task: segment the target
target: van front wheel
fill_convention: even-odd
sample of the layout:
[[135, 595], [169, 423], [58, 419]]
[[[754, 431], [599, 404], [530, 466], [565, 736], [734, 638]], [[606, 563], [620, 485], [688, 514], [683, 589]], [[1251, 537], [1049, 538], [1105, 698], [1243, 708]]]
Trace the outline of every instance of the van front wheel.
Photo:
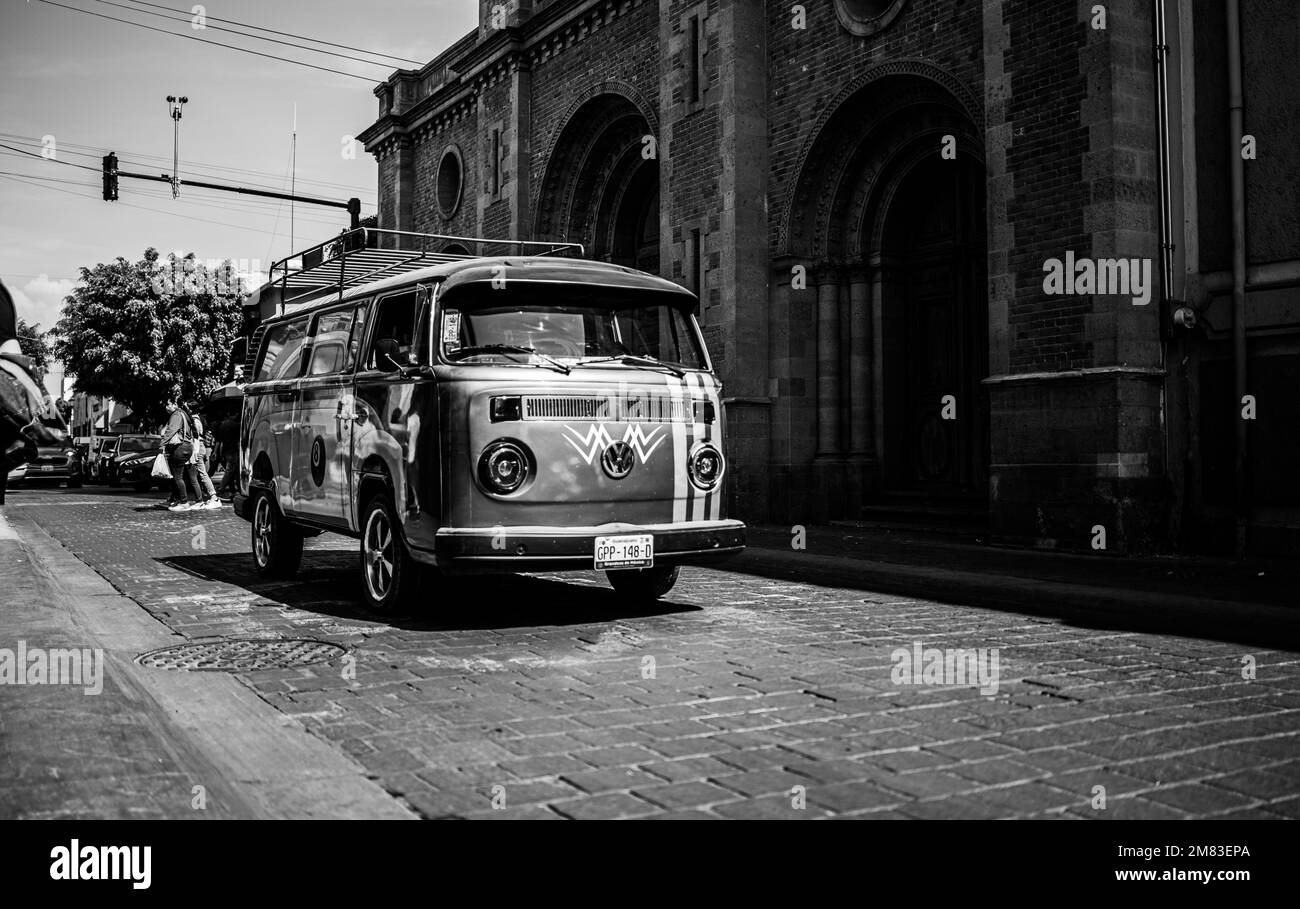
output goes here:
[[632, 599], [644, 601], [654, 600], [668, 593], [674, 586], [679, 576], [681, 566], [657, 566], [645, 569], [629, 569], [606, 571], [607, 576], [615, 591]]
[[396, 614], [410, 603], [417, 581], [417, 567], [409, 555], [394, 517], [394, 512], [389, 497], [385, 494], [379, 494], [370, 499], [365, 510], [361, 536], [360, 561], [365, 599], [368, 606], [378, 613]]
[[263, 491], [257, 495], [251, 525], [251, 537], [254, 560], [258, 573], [264, 577], [292, 577], [299, 568], [303, 552], [303, 536], [280, 512], [271, 493]]

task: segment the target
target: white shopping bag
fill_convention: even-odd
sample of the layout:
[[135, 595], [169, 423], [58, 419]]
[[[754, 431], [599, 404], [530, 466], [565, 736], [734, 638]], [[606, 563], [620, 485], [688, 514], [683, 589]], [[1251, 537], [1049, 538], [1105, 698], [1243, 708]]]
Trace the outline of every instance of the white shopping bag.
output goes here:
[[154, 461], [151, 473], [152, 477], [163, 479], [171, 477], [171, 472], [168, 465], [166, 457], [163, 452], [159, 452]]

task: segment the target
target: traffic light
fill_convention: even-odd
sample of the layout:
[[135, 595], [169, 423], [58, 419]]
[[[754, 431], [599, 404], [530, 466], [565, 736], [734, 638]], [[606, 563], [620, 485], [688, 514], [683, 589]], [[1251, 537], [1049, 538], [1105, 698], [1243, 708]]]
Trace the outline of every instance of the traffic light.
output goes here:
[[102, 177], [103, 197], [104, 201], [113, 201], [118, 199], [118, 160], [115, 153], [110, 153], [102, 158]]

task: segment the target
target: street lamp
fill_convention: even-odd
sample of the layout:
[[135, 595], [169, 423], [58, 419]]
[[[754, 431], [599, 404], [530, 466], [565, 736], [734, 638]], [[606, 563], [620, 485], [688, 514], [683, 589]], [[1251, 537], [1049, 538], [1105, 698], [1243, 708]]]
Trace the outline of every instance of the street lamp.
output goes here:
[[165, 97], [169, 105], [170, 115], [174, 122], [174, 163], [172, 181], [173, 198], [177, 198], [179, 194], [179, 125], [182, 115], [182, 108], [188, 101], [187, 96], [179, 96], [169, 95]]

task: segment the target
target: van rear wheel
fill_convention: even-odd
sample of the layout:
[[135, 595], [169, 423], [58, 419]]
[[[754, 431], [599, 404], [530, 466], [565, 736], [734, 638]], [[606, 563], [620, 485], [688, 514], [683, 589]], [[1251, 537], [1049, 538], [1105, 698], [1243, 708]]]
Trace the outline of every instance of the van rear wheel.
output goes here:
[[418, 582], [417, 566], [408, 553], [395, 517], [389, 496], [381, 493], [369, 499], [364, 514], [360, 547], [360, 561], [363, 591], [367, 605], [376, 612], [387, 614], [398, 614], [410, 605]]
[[664, 565], [643, 569], [629, 569], [606, 571], [607, 576], [612, 586], [617, 592], [635, 600], [645, 601], [654, 600], [668, 593], [679, 579], [680, 566], [674, 565], [668, 566]]
[[270, 492], [264, 491], [258, 494], [254, 507], [251, 529], [253, 556], [258, 573], [264, 577], [284, 578], [293, 576], [299, 569], [303, 551], [303, 536], [281, 513]]

